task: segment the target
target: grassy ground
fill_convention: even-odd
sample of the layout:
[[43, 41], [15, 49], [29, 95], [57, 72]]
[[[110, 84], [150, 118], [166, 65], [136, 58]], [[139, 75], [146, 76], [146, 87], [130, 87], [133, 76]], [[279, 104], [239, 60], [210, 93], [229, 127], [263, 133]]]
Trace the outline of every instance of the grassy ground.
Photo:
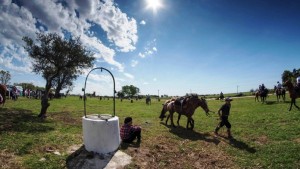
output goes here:
[[[300, 168], [300, 116], [300, 111], [293, 108], [289, 113], [289, 103], [276, 102], [275, 96], [270, 96], [266, 104], [255, 102], [253, 97], [235, 98], [232, 104], [230, 119], [234, 139], [230, 140], [226, 139], [226, 128], [220, 130], [221, 137], [213, 138], [213, 131], [218, 122], [216, 114], [207, 117], [202, 109], [198, 108], [194, 114], [195, 126], [194, 131], [186, 130], [186, 117], [182, 117], [180, 122], [181, 126], [173, 128], [160, 121], [159, 116], [164, 100], [158, 101], [152, 99], [152, 105], [147, 106], [144, 100], [131, 102], [127, 100], [116, 100], [116, 114], [120, 119], [120, 126], [126, 116], [132, 116], [134, 124], [142, 126], [142, 144], [121, 145], [120, 149], [133, 157], [133, 163], [126, 168]], [[43, 121], [36, 117], [40, 110], [40, 100], [21, 98], [16, 102], [9, 100], [5, 106], [0, 108], [0, 168], [42, 168], [66, 168], [66, 158], [70, 155], [69, 149], [73, 146], [82, 144], [82, 124], [81, 119], [84, 113], [83, 101], [74, 96], [50, 101], [50, 106], [48, 110], [48, 118]], [[94, 98], [87, 98], [87, 114], [113, 114], [113, 100], [101, 100]], [[216, 112], [224, 102], [217, 100], [208, 100], [208, 105], [211, 110]]]

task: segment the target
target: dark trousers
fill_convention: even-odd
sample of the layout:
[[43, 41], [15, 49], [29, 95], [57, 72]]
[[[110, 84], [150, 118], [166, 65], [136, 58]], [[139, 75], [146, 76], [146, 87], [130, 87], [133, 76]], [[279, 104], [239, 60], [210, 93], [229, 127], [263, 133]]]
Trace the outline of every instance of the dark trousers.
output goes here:
[[140, 141], [141, 137], [141, 130], [133, 132], [129, 138], [127, 139], [121, 140], [125, 143], [131, 143], [137, 138], [138, 141]]
[[222, 127], [225, 125], [227, 128], [228, 129], [232, 128], [231, 127], [231, 125], [229, 121], [228, 120], [228, 116], [221, 116], [221, 121], [218, 125], [215, 130], [216, 132]]

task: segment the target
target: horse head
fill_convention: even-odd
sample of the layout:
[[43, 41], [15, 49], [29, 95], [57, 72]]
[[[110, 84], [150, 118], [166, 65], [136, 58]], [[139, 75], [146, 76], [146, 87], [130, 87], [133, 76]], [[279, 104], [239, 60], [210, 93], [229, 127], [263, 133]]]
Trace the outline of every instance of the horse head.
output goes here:
[[283, 86], [288, 88], [289, 89], [293, 89], [294, 87], [291, 81], [292, 80], [288, 80], [284, 82], [283, 85]]
[[209, 114], [209, 109], [207, 103], [207, 101], [203, 98], [201, 96], [200, 100], [198, 97], [198, 106], [202, 107], [202, 108], [206, 113], [207, 117]]
[[161, 120], [161, 121], [167, 116], [164, 114], [168, 111], [173, 111], [174, 107], [174, 99], [169, 99], [171, 100], [166, 100], [164, 104], [162, 104], [163, 108], [162, 107], [161, 113], [159, 117]]

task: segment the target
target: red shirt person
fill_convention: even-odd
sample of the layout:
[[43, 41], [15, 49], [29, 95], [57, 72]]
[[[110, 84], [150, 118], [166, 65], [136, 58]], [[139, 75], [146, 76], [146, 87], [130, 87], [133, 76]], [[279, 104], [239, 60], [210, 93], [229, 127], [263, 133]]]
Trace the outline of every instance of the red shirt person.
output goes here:
[[133, 126], [132, 123], [132, 118], [130, 117], [126, 117], [124, 121], [124, 125], [122, 126], [120, 130], [120, 134], [122, 141], [126, 143], [130, 143], [134, 141], [137, 137], [137, 141], [140, 142], [141, 138], [141, 127], [137, 126]]

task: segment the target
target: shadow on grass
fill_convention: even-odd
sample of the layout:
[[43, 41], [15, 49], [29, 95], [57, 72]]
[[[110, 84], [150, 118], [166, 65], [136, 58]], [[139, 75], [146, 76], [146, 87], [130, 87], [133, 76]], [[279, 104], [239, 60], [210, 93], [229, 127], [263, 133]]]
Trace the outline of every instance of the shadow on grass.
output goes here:
[[251, 147], [245, 143], [241, 141], [237, 140], [233, 138], [231, 139], [230, 139], [229, 143], [231, 144], [229, 145], [233, 145], [232, 146], [241, 150], [245, 150], [250, 153], [255, 153], [256, 151], [256, 149], [252, 147]]
[[6, 108], [0, 108], [0, 133], [5, 131], [24, 132], [32, 133], [39, 132], [44, 132], [52, 130], [54, 130], [54, 128], [46, 125], [47, 122], [38, 118], [36, 114], [32, 113], [32, 111], [24, 109], [14, 108], [10, 109]]
[[265, 104], [268, 105], [272, 105], [277, 103], [277, 101], [265, 101]]
[[241, 150], [244, 150], [250, 153], [256, 153], [256, 149], [252, 147], [251, 147], [245, 143], [234, 138], [229, 139], [226, 137], [220, 135], [220, 137], [215, 139], [218, 140], [224, 140], [224, 142], [228, 143], [230, 145], [235, 148], [237, 148]]
[[167, 125], [163, 122], [160, 123], [162, 124], [169, 128], [171, 133], [172, 133], [178, 136], [183, 139], [188, 139], [194, 141], [198, 140], [202, 140], [207, 142], [211, 142], [215, 144], [217, 144], [219, 143], [218, 140], [212, 139], [210, 134], [208, 133], [199, 133], [193, 130], [188, 130], [185, 128], [181, 126], [176, 126], [176, 128], [172, 127], [171, 125]]
[[142, 143], [138, 142], [128, 143], [121, 142], [120, 146], [118, 147], [122, 150], [124, 150], [128, 148], [128, 147], [132, 147], [136, 148], [140, 147], [140, 144]]

